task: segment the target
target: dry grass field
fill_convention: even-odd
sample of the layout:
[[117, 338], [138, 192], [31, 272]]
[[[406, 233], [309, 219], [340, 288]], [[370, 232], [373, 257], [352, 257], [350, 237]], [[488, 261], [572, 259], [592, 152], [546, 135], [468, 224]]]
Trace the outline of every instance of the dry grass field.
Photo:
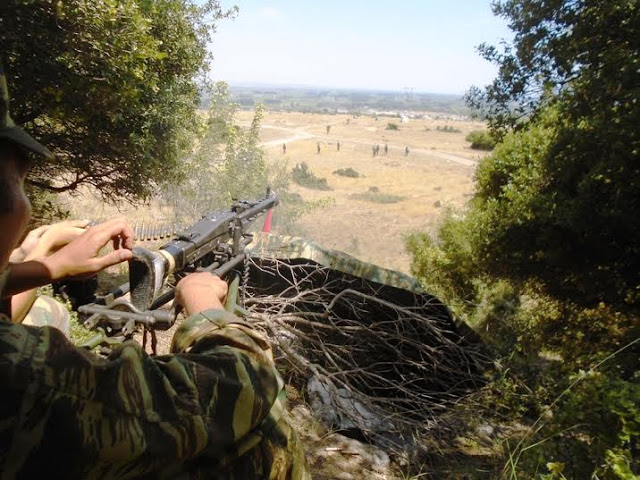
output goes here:
[[[473, 176], [477, 162], [483, 154], [471, 149], [464, 139], [471, 130], [484, 128], [481, 123], [439, 118], [414, 119], [402, 124], [399, 118], [363, 116], [267, 112], [262, 123], [261, 140], [270, 160], [286, 160], [290, 169], [304, 161], [315, 175], [326, 178], [332, 191], [321, 191], [293, 185], [306, 201], [329, 197], [333, 200], [330, 206], [309, 213], [299, 221], [299, 234], [330, 247], [350, 253], [363, 260], [404, 272], [409, 272], [410, 258], [404, 250], [403, 237], [414, 230], [432, 231], [446, 208], [462, 209], [473, 192]], [[352, 195], [365, 194], [373, 188], [378, 190], [373, 199], [389, 195], [403, 198], [395, 203], [378, 203], [369, 199], [355, 199]], [[360, 174], [359, 179], [335, 175], [334, 171], [350, 167]], [[252, 117], [252, 112], [241, 112], [238, 119], [241, 124], [248, 125]], [[372, 147], [380, 144], [380, 155], [373, 156]], [[397, 123], [398, 130], [387, 130], [388, 123]], [[446, 126], [453, 127], [457, 132], [441, 131]], [[384, 144], [388, 145], [388, 154], [384, 153]], [[286, 142], [286, 155], [281, 147]], [[409, 147], [409, 154], [405, 156], [405, 147]]]
[[[290, 169], [304, 161], [316, 176], [327, 179], [331, 191], [316, 190], [292, 184], [293, 190], [307, 200], [330, 199], [329, 206], [313, 210], [299, 220], [294, 233], [384, 267], [409, 273], [410, 259], [404, 248], [403, 236], [412, 231], [432, 231], [447, 208], [462, 209], [473, 192], [473, 177], [477, 161], [484, 153], [471, 149], [464, 139], [471, 130], [483, 128], [481, 123], [441, 118], [412, 119], [402, 124], [399, 118], [364, 116], [266, 112], [260, 134], [263, 147], [271, 161], [285, 161]], [[173, 212], [152, 202], [148, 207], [135, 207], [125, 204], [116, 207], [106, 204], [87, 190], [82, 190], [73, 197], [65, 197], [73, 218], [106, 219], [118, 215], [125, 215], [132, 224], [173, 223]], [[249, 126], [254, 113], [242, 110], [236, 119], [240, 125]], [[338, 176], [333, 171], [351, 168], [361, 175], [357, 178]], [[373, 145], [380, 145], [380, 154], [372, 156]], [[388, 123], [396, 123], [398, 130], [387, 130]], [[446, 125], [458, 131], [450, 132], [441, 131]], [[287, 146], [285, 155], [282, 148], [284, 142]], [[410, 154], [404, 154], [407, 146]], [[385, 143], [389, 153], [384, 152]]]

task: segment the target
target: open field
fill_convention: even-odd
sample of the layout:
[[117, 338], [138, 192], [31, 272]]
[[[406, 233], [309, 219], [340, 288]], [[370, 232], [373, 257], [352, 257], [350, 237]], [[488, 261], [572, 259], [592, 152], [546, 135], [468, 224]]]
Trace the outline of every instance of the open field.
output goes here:
[[[286, 160], [290, 169], [300, 162], [306, 162], [313, 173], [328, 180], [331, 191], [315, 190], [294, 185], [294, 189], [306, 200], [332, 197], [332, 205], [306, 215], [299, 222], [299, 234], [333, 248], [348, 252], [363, 260], [405, 272], [409, 272], [410, 260], [403, 247], [403, 236], [414, 230], [432, 230], [447, 207], [462, 208], [473, 192], [473, 176], [477, 162], [483, 154], [471, 149], [464, 138], [472, 130], [484, 127], [478, 122], [432, 119], [414, 119], [402, 124], [398, 118], [363, 116], [267, 112], [263, 121], [261, 140], [270, 160]], [[374, 200], [389, 195], [403, 198], [395, 203], [378, 203], [352, 195], [368, 193]], [[350, 167], [363, 176], [351, 178], [334, 175], [334, 171]], [[238, 120], [241, 125], [249, 125], [253, 112], [240, 112]], [[373, 145], [380, 145], [380, 155], [372, 156]], [[387, 123], [396, 123], [399, 130], [387, 130]], [[460, 132], [443, 132], [445, 126], [452, 127]], [[384, 144], [388, 144], [388, 155], [384, 153]], [[281, 147], [286, 142], [286, 155]], [[409, 147], [409, 154], [405, 156], [405, 147]]]
[[[354, 255], [359, 259], [404, 272], [409, 272], [410, 259], [404, 248], [403, 236], [412, 231], [433, 231], [446, 208], [462, 209], [473, 192], [473, 176], [478, 159], [487, 153], [471, 150], [464, 138], [471, 130], [483, 128], [482, 123], [440, 118], [414, 119], [402, 124], [400, 118], [386, 117], [276, 112], [267, 111], [262, 123], [261, 136], [262, 145], [271, 161], [286, 161], [290, 171], [296, 164], [305, 162], [316, 176], [327, 179], [331, 191], [315, 190], [292, 184], [293, 189], [306, 200], [331, 199], [330, 205], [310, 212], [300, 219], [293, 233]], [[153, 204], [142, 208], [128, 205], [110, 206], [83, 189], [74, 197], [65, 196], [73, 218], [106, 219], [118, 214], [126, 216], [132, 224], [174, 223], [173, 213], [165, 206]], [[254, 112], [240, 111], [237, 117], [238, 124], [245, 126], [250, 124]], [[332, 172], [348, 168], [355, 170], [361, 176], [357, 178], [338, 176]], [[373, 157], [372, 148], [375, 144], [380, 146], [380, 154]], [[387, 130], [388, 123], [396, 123], [399, 130]], [[454, 132], [441, 130], [446, 126], [453, 128]], [[287, 146], [285, 155], [282, 148], [284, 142]], [[405, 147], [409, 147], [409, 154], [405, 156]], [[383, 152], [386, 143], [389, 153]]]

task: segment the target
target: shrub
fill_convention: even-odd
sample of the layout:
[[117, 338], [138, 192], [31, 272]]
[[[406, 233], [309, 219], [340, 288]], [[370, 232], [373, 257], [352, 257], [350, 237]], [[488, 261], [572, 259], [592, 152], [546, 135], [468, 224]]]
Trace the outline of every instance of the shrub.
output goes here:
[[491, 135], [489, 131], [485, 130], [475, 130], [470, 132], [465, 139], [466, 141], [471, 142], [471, 149], [485, 150], [490, 151], [495, 147], [496, 143], [495, 139]]
[[374, 187], [370, 187], [368, 191], [363, 193], [358, 193], [350, 195], [350, 198], [357, 200], [366, 201], [377, 203], [386, 204], [397, 203], [404, 200], [406, 197], [402, 196], [387, 194], [380, 192], [378, 187], [372, 186]]
[[396, 123], [390, 122], [388, 124], [387, 122], [386, 130], [399, 130], [399, 127]]
[[309, 168], [307, 162], [303, 162], [300, 164], [296, 164], [292, 171], [292, 180], [299, 185], [307, 188], [319, 190], [331, 190], [326, 178], [317, 177]]
[[339, 169], [333, 172], [333, 174], [340, 176], [354, 178], [359, 178], [361, 175], [351, 167], [349, 167], [345, 169]]
[[449, 133], [459, 133], [462, 131], [461, 130], [452, 126], [445, 125], [444, 127], [437, 126], [437, 131], [439, 131]]
[[468, 231], [468, 222], [455, 218], [450, 210], [444, 218], [435, 239], [428, 234], [415, 232], [405, 237], [405, 246], [412, 257], [411, 272], [426, 288], [430, 292], [434, 293], [453, 308], [457, 310], [456, 305], [467, 300], [470, 293], [474, 292], [473, 278], [477, 271], [472, 253], [471, 238]]

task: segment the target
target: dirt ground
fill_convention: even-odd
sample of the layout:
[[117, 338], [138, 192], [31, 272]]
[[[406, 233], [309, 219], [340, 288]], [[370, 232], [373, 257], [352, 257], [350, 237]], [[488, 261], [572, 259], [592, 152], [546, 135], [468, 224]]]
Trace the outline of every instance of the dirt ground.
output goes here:
[[[446, 208], [462, 209], [473, 192], [473, 176], [477, 162], [485, 154], [472, 149], [464, 139], [470, 131], [483, 128], [482, 123], [435, 117], [412, 119], [403, 124], [400, 118], [364, 116], [266, 112], [260, 134], [263, 145], [271, 160], [285, 160], [290, 168], [305, 161], [313, 173], [328, 180], [331, 191], [315, 190], [294, 185], [294, 189], [306, 200], [331, 199], [331, 205], [305, 215], [299, 222], [297, 234], [331, 247], [351, 254], [363, 260], [408, 273], [410, 266], [410, 259], [404, 248], [403, 237], [411, 231], [433, 231]], [[403, 197], [400, 201], [385, 204], [352, 198], [352, 194], [362, 194], [375, 187], [380, 193]], [[363, 176], [357, 178], [341, 177], [332, 172], [350, 167]], [[253, 112], [240, 112], [240, 124], [249, 125]], [[372, 150], [375, 145], [380, 145], [380, 153], [374, 157]], [[398, 130], [387, 129], [389, 123], [397, 124]], [[453, 132], [443, 131], [445, 126], [453, 128]], [[386, 144], [389, 153], [383, 152]]]

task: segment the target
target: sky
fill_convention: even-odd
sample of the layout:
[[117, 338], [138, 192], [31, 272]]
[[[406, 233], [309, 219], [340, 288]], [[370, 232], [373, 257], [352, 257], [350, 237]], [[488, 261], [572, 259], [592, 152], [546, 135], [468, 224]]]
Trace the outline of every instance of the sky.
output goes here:
[[399, 0], [395, 1], [365, 0], [220, 0], [223, 7], [239, 6], [239, 12], [235, 20], [221, 20], [210, 46], [214, 59], [211, 75], [212, 80], [223, 80], [233, 85], [298, 85], [371, 90], [416, 91], [432, 93], [464, 94], [472, 85], [481, 86], [488, 84], [496, 76], [497, 68], [480, 57], [475, 48], [482, 42], [497, 44], [502, 39], [512, 39], [504, 20], [491, 14], [490, 0]]

